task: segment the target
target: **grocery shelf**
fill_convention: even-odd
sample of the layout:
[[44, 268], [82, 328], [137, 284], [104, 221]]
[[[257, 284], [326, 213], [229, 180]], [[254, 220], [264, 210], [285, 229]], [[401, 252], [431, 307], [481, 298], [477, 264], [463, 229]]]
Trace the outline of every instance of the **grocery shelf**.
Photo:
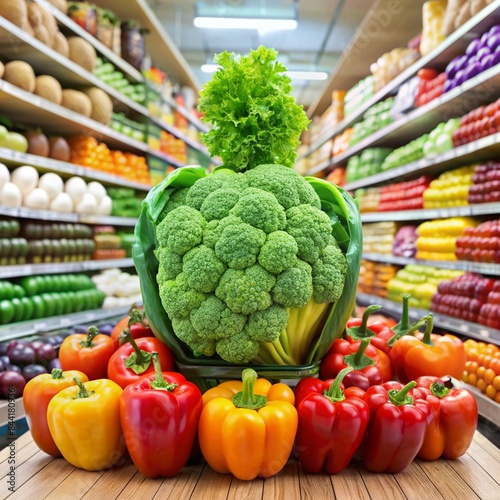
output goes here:
[[[432, 312], [435, 327], [466, 336], [475, 339], [500, 345], [500, 330], [491, 328], [475, 323]], [[398, 318], [401, 316], [402, 304], [391, 300], [373, 295], [357, 293], [357, 303], [363, 306], [374, 304], [382, 305], [382, 311]], [[421, 318], [430, 312], [427, 310], [410, 307], [409, 316], [414, 321]]]
[[462, 85], [453, 89], [439, 97], [401, 117], [388, 125], [372, 134], [333, 158], [331, 162], [331, 166], [346, 165], [348, 160], [353, 156], [358, 155], [365, 149], [375, 147], [400, 146], [406, 144], [424, 134], [429, 132], [439, 124], [451, 118], [461, 116], [483, 104], [488, 104], [500, 96], [500, 64], [469, 80]]
[[141, 27], [149, 30], [146, 40], [146, 49], [152, 60], [153, 64], [164, 70], [179, 83], [190, 87], [196, 92], [200, 86], [193, 71], [179, 50], [165, 30], [146, 0], [129, 0], [124, 2], [123, 0], [99, 0], [94, 2], [101, 7], [112, 10], [120, 19], [133, 19], [138, 21]]
[[453, 385], [457, 388], [469, 390], [475, 397], [478, 408], [478, 413], [483, 417], [500, 428], [500, 405], [485, 395], [478, 389], [471, 385], [459, 380], [453, 379]]
[[463, 217], [489, 215], [498, 215], [500, 212], [500, 203], [483, 203], [485, 204], [468, 205], [464, 206], [443, 208], [399, 211], [377, 212], [361, 213], [361, 221], [364, 223], [373, 222], [396, 221], [410, 221], [427, 220], [440, 218]]
[[413, 258], [408, 258], [386, 254], [381, 254], [365, 252], [362, 254], [363, 259], [376, 262], [399, 265], [403, 266], [411, 264], [430, 266], [438, 268], [456, 270], [494, 276], [500, 276], [500, 264], [463, 261], [451, 261], [429, 260], [425, 260]]
[[327, 169], [334, 165], [334, 161], [333, 158], [328, 158], [330, 159], [324, 160], [313, 167], [307, 171], [306, 175], [312, 176], [313, 175]]
[[116, 112], [127, 112], [131, 110], [146, 116], [150, 115], [148, 109], [132, 100], [104, 82], [93, 74], [74, 62], [59, 53], [4, 18], [0, 16], [0, 50], [2, 55], [12, 60], [21, 60], [31, 65], [37, 75], [47, 74], [57, 79], [64, 88], [73, 88], [77, 89], [95, 86], [106, 92], [111, 97]]
[[103, 56], [125, 73], [130, 79], [136, 82], [143, 82], [144, 80], [142, 74], [131, 65], [94, 37], [58, 9], [45, 0], [33, 0], [52, 13], [59, 24], [73, 34], [81, 37], [91, 44], [99, 54]]
[[[401, 85], [411, 79], [422, 68], [433, 68], [442, 70], [452, 58], [463, 53], [472, 39], [480, 35], [500, 21], [500, 0], [495, 0], [456, 30], [431, 52], [418, 60], [376, 93], [354, 112], [337, 125], [328, 133], [318, 139], [310, 146], [309, 154], [319, 148], [327, 141], [361, 119], [364, 112], [378, 102], [397, 91]], [[333, 90], [344, 87], [336, 85], [332, 77], [326, 85], [318, 99], [309, 107], [309, 116], [316, 114], [316, 109], [321, 114], [328, 105], [327, 101], [330, 97]], [[333, 75], [346, 69], [341, 67], [344, 64], [353, 65], [347, 56], [342, 58]], [[376, 58], [382, 54], [384, 50], [375, 44], [379, 53], [369, 63], [374, 62]], [[366, 51], [357, 50], [359, 57], [368, 58]], [[415, 17], [406, 12], [404, 18], [411, 19], [415, 25]], [[359, 37], [363, 35], [362, 25], [354, 37]], [[349, 82], [345, 87], [352, 86], [360, 77]], [[356, 48], [356, 40], [354, 40], [348, 52]], [[399, 25], [398, 29], [408, 38], [408, 34]], [[421, 9], [419, 2], [411, 2], [416, 8]], [[401, 16], [392, 16], [398, 22]], [[390, 48], [395, 48], [393, 40]], [[411, 8], [408, 4], [405, 9]], [[366, 73], [370, 72], [368, 67]]]
[[133, 217], [106, 216], [101, 215], [85, 214], [78, 214], [78, 222], [86, 224], [90, 224], [120, 226], [135, 227], [138, 219]]
[[97, 309], [46, 318], [42, 318], [13, 324], [0, 326], [0, 341], [4, 341], [39, 334], [45, 333], [79, 324], [88, 324], [103, 320], [117, 316], [124, 316], [129, 312], [130, 306], [122, 307], [106, 309]]
[[187, 145], [209, 157], [210, 157], [207, 148], [198, 141], [190, 137], [183, 132], [167, 122], [156, 117], [151, 116], [150, 119], [160, 127], [162, 128], [179, 139], [183, 140]]
[[49, 274], [76, 273], [115, 268], [126, 268], [135, 266], [132, 258], [125, 258], [121, 259], [112, 259], [89, 261], [52, 263], [15, 265], [6, 265], [0, 266], [0, 279], [4, 279], [25, 276]]
[[205, 124], [188, 110], [185, 107], [178, 105], [176, 101], [172, 99], [165, 99], [163, 96], [163, 100], [170, 106], [175, 109], [185, 118], [199, 130], [203, 132], [203, 133], [207, 133], [211, 128]]
[[101, 172], [78, 165], [70, 163], [20, 152], [5, 148], [0, 148], [0, 162], [13, 166], [22, 165], [30, 165], [43, 172], [48, 171], [60, 174], [66, 177], [73, 176], [78, 176], [83, 177], [89, 180], [95, 180], [107, 185], [127, 187], [142, 191], [149, 191], [152, 186], [128, 180], [121, 177]]
[[4, 81], [0, 81], [0, 107], [4, 113], [27, 125], [38, 126], [43, 122], [45, 131], [70, 135], [92, 134], [110, 146], [116, 148], [136, 153], [149, 154], [157, 157], [177, 167], [185, 165], [167, 154], [151, 149], [143, 142], [133, 139], [91, 119], [80, 114], [16, 87]]

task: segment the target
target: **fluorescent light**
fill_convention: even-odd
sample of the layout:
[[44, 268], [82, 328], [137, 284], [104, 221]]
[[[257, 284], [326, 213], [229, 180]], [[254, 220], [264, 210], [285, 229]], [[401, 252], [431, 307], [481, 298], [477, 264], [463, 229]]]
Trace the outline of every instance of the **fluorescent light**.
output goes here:
[[[326, 80], [328, 76], [327, 72], [304, 71], [287, 71], [286, 74], [293, 80]], [[203, 64], [201, 67], [201, 71], [205, 73], [212, 73], [218, 70], [220, 66], [216, 64]]]
[[273, 19], [251, 18], [219, 17], [194, 17], [194, 26], [199, 28], [220, 29], [246, 29], [267, 30], [271, 31], [276, 30], [295, 30], [297, 27], [297, 21], [293, 19]]
[[293, 80], [326, 80], [328, 76], [327, 72], [304, 71], [289, 71], [285, 73]]

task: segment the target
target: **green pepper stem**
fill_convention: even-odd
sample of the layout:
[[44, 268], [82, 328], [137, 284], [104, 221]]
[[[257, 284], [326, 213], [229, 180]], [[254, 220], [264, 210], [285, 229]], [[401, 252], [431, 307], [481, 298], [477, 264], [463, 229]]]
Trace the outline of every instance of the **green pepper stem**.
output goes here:
[[63, 370], [59, 368], [54, 368], [53, 370], [52, 368], [51, 375], [52, 379], [60, 379], [64, 378], [63, 375]]
[[139, 311], [135, 305], [135, 303], [131, 308], [129, 312], [129, 316], [128, 325], [129, 329], [133, 324], [141, 323], [143, 326], [147, 326], [145, 322], [145, 317], [144, 312]]
[[255, 370], [249, 368], [242, 371], [242, 378], [243, 386], [242, 391], [235, 394], [232, 401], [235, 406], [239, 408], [253, 409], [256, 410], [263, 407], [267, 404], [267, 397], [254, 394], [254, 386], [258, 376]]
[[84, 340], [80, 341], [80, 345], [85, 348], [86, 347], [90, 348], [94, 346], [93, 339], [99, 334], [99, 330], [94, 326], [92, 326], [88, 328], [87, 334], [87, 338]]
[[325, 397], [326, 397], [333, 403], [344, 400], [345, 398], [344, 393], [340, 386], [345, 376], [349, 373], [355, 369], [349, 366], [339, 372], [330, 386], [324, 393]]
[[361, 341], [361, 342], [357, 351], [355, 354], [354, 359], [355, 364], [358, 365], [361, 361], [362, 360], [367, 347], [370, 342], [370, 338], [366, 338]]
[[176, 388], [178, 384], [172, 384], [167, 382], [164, 377], [162, 371], [160, 360], [157, 352], [151, 352], [152, 356], [155, 373], [155, 379], [151, 383], [151, 388], [158, 390], [165, 390], [171, 392]]
[[431, 385], [430, 389], [433, 395], [439, 398], [441, 398], [445, 396], [449, 393], [450, 389], [450, 388], [446, 387], [445, 384], [439, 381], [434, 381]]
[[410, 294], [404, 294], [402, 297], [403, 301], [402, 302], [402, 314], [401, 319], [398, 325], [394, 325], [393, 329], [397, 326], [399, 325], [401, 329], [407, 330], [410, 326], [409, 308], [409, 304]]
[[378, 305], [369, 305], [365, 310], [362, 316], [362, 320], [361, 325], [360, 325], [358, 330], [358, 334], [367, 334], [369, 330], [368, 329], [368, 321], [371, 314], [380, 310], [382, 306]]
[[434, 345], [431, 339], [431, 335], [433, 328], [433, 316], [431, 312], [430, 314], [421, 319], [426, 319], [427, 325], [426, 323], [426, 327], [422, 341], [423, 343], [429, 346], [433, 346]]
[[413, 398], [410, 396], [408, 396], [408, 392], [418, 384], [414, 381], [412, 381], [405, 385], [400, 391], [394, 390], [388, 391], [389, 401], [396, 405], [396, 406], [400, 406], [408, 404], [413, 404]]
[[133, 348], [136, 355], [136, 364], [143, 364], [147, 361], [144, 359], [143, 352], [137, 345], [129, 329], [125, 329], [119, 336], [120, 346], [126, 343], [130, 343]]
[[73, 377], [73, 380], [79, 388], [79, 391], [77, 395], [74, 399], [80, 399], [87, 398], [91, 396], [96, 392], [92, 390], [92, 391], [88, 392], [86, 388], [79, 378], [77, 377]]

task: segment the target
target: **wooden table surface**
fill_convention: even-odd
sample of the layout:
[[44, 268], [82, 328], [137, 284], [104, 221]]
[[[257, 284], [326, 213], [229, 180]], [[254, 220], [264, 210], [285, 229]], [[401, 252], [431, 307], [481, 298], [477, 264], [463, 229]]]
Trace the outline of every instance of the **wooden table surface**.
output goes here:
[[457, 460], [440, 460], [432, 462], [416, 461], [403, 471], [395, 475], [370, 473], [363, 468], [353, 465], [336, 476], [304, 474], [295, 461], [291, 460], [280, 474], [270, 479], [244, 482], [227, 475], [216, 474], [206, 465], [188, 466], [176, 478], [151, 480], [146, 478], [131, 464], [103, 472], [89, 472], [75, 468], [61, 458], [55, 459], [38, 450], [28, 431], [16, 441], [16, 492], [8, 491], [7, 477], [9, 448], [0, 451], [0, 461], [2, 465], [2, 483], [0, 487], [0, 499], [6, 498], [28, 500], [55, 499], [59, 500], [88, 499], [110, 499], [114, 498], [137, 500], [162, 499], [185, 500], [212, 500], [225, 499], [250, 500], [263, 499], [276, 500], [371, 499], [464, 500], [475, 499], [500, 500], [500, 450], [480, 434], [476, 433], [473, 444], [466, 455]]

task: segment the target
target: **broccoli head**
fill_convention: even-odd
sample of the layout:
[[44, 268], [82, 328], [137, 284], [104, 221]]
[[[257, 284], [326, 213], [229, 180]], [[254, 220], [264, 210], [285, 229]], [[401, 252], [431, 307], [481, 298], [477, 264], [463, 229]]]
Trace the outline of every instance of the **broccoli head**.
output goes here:
[[157, 247], [154, 252], [159, 264], [157, 278], [162, 304], [171, 321], [174, 332], [197, 355], [211, 356], [215, 353], [230, 362], [247, 363], [256, 356], [260, 346], [278, 340], [296, 309], [312, 303], [328, 303], [336, 300], [342, 295], [347, 266], [345, 257], [333, 238], [330, 217], [321, 211], [319, 198], [308, 182], [290, 168], [277, 165], [262, 165], [244, 173], [237, 173], [220, 170], [198, 180], [191, 187], [175, 191], [164, 210], [166, 216], [156, 227]]

